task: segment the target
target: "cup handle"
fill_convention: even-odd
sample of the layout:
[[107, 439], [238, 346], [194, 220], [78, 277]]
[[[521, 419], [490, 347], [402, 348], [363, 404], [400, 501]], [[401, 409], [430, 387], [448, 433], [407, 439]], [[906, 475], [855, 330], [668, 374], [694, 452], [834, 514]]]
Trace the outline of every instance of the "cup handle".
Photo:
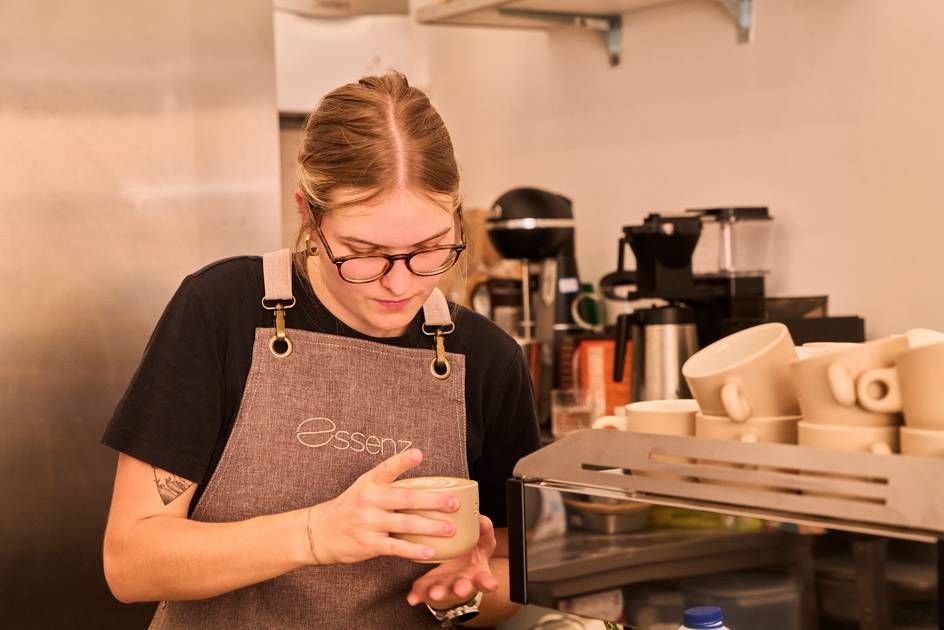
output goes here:
[[[901, 394], [898, 376], [895, 368], [880, 368], [867, 371], [859, 377], [856, 386], [859, 403], [867, 410], [880, 413], [896, 413], [902, 410]], [[879, 384], [884, 394], [876, 398], [872, 393], [874, 384]]]
[[740, 381], [736, 379], [729, 379], [722, 387], [720, 392], [722, 404], [726, 414], [735, 422], [744, 422], [750, 418], [752, 414], [751, 408], [748, 402], [743, 395]]
[[887, 455], [892, 454], [892, 450], [889, 445], [883, 442], [877, 442], [870, 445], [869, 450], [872, 454]]
[[603, 325], [597, 325], [591, 324], [581, 317], [579, 310], [579, 305], [585, 300], [592, 300], [600, 304], [600, 300], [594, 294], [585, 292], [580, 294], [571, 302], [570, 311], [572, 319], [580, 328], [590, 331], [594, 331], [598, 332], [603, 330]]
[[850, 407], [855, 405], [856, 401], [856, 391], [854, 378], [850, 366], [845, 362], [841, 360], [837, 360], [830, 363], [827, 369], [827, 378], [831, 392], [836, 402], [842, 405]]

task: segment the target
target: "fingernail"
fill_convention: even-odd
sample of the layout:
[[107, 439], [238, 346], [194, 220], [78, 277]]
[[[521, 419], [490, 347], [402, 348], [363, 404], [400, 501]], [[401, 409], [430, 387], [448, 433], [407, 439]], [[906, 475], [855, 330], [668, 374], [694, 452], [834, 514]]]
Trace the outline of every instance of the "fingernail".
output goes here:
[[424, 558], [432, 558], [434, 554], [434, 550], [428, 547], [423, 550], [422, 554]]
[[444, 529], [444, 533], [450, 536], [454, 535], [456, 531], [456, 530], [455, 526], [451, 524], [447, 524], [445, 528]]
[[456, 511], [459, 507], [459, 500], [455, 497], [454, 496], [449, 498], [448, 503], [448, 508], [452, 511]]

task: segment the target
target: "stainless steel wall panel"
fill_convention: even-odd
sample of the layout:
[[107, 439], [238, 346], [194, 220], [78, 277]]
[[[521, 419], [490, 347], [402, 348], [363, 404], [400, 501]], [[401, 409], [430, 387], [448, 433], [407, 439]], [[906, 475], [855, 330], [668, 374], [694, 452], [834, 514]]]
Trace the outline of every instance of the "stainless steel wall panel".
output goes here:
[[271, 4], [265, 0], [144, 3], [110, 0], [0, 1], [0, 285], [4, 291], [0, 323], [0, 561], [0, 624], [4, 627], [139, 627], [152, 607], [125, 607], [111, 600], [102, 577], [100, 546], [116, 456], [98, 443], [99, 437], [134, 369], [159, 313], [184, 275], [215, 259], [241, 253], [260, 253], [280, 246], [279, 156]]

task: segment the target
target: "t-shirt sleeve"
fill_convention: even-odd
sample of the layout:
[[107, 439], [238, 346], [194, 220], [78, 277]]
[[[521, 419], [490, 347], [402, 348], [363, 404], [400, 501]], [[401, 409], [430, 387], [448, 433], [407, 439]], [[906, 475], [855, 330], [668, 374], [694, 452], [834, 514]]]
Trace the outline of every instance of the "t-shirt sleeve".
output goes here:
[[504, 377], [496, 381], [495, 403], [486, 410], [485, 424], [486, 433], [481, 456], [477, 466], [480, 489], [480, 511], [491, 519], [495, 527], [507, 527], [507, 516], [506, 481], [513, 476], [513, 469], [519, 460], [540, 446], [534, 398], [529, 372], [520, 348], [515, 344], [516, 352]]
[[147, 345], [141, 362], [103, 435], [102, 442], [106, 445], [164, 470], [196, 482], [202, 481], [210, 461], [224, 415], [224, 383], [221, 353], [215, 327], [201, 298], [197, 280], [191, 276], [184, 280], [164, 311]]

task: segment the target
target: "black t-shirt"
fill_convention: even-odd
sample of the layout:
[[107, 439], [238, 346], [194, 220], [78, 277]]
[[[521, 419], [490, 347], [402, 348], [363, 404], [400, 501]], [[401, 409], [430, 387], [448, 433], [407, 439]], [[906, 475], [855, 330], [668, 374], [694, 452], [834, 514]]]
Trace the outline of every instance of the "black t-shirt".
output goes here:
[[[250, 367], [256, 328], [273, 328], [273, 314], [260, 306], [264, 288], [261, 257], [245, 256], [219, 261], [187, 277], [170, 302], [152, 334], [140, 364], [103, 435], [103, 443], [147, 463], [200, 484], [191, 506], [191, 511], [218, 464], [236, 418]], [[467, 452], [471, 477], [480, 483], [480, 510], [499, 526], [506, 526], [505, 482], [517, 461], [540, 446], [528, 368], [517, 343], [490, 320], [461, 307], [452, 310], [456, 331], [446, 337], [446, 350], [465, 355], [466, 373]], [[422, 309], [402, 337], [370, 338], [346, 326], [317, 301], [306, 281], [294, 272], [293, 289], [298, 305], [286, 312], [286, 327], [369, 340], [404, 347], [433, 347], [431, 338], [422, 333]]]

